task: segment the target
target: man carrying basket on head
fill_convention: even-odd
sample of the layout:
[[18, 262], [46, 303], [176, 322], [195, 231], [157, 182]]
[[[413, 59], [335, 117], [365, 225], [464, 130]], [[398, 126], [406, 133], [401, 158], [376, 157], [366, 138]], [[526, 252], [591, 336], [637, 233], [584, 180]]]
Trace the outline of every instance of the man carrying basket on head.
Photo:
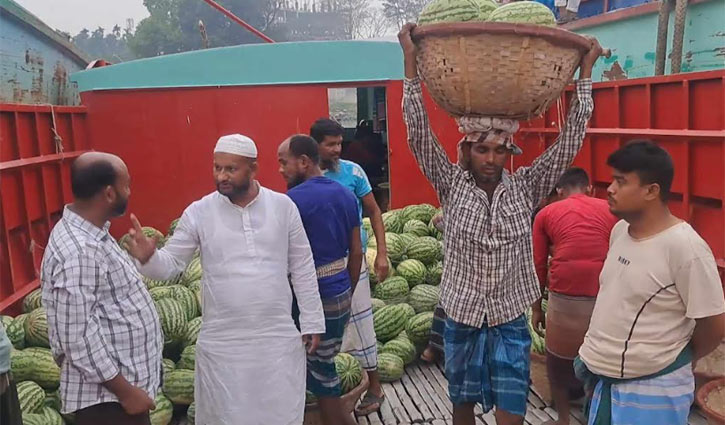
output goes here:
[[466, 117], [458, 119], [460, 130], [467, 135], [460, 142], [462, 156], [458, 164], [451, 162], [432, 132], [424, 107], [421, 84], [417, 72], [416, 46], [411, 39], [412, 24], [406, 24], [398, 35], [405, 59], [403, 107], [408, 133], [409, 146], [421, 169], [436, 190], [446, 218], [445, 246], [446, 252], [441, 288], [441, 304], [447, 314], [444, 335], [445, 373], [449, 383], [449, 395], [454, 405], [453, 420], [454, 425], [474, 424], [474, 405], [481, 402], [484, 412], [496, 407], [497, 425], [523, 424], [529, 384], [529, 356], [531, 340], [527, 328], [525, 310], [541, 296], [533, 262], [531, 235], [531, 214], [541, 199], [548, 195], [581, 148], [588, 120], [592, 113], [591, 78], [592, 67], [603, 50], [594, 39], [590, 51], [585, 54], [580, 63], [580, 78], [576, 84], [576, 97], [572, 102], [566, 124], [562, 129], [558, 140], [528, 167], [519, 168], [514, 174], [503, 169], [512, 154], [522, 153], [511, 137], [518, 128], [518, 122], [506, 119]]

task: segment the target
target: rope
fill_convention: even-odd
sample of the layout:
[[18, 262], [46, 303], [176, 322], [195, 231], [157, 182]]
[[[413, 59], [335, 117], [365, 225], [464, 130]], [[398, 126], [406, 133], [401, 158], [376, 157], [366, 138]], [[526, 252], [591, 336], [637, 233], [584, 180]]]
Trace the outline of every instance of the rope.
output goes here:
[[53, 137], [55, 145], [55, 149], [56, 153], [61, 155], [61, 160], [65, 157], [63, 156], [64, 152], [64, 147], [62, 138], [57, 131], [56, 126], [56, 119], [54, 111], [54, 105], [50, 104], [46, 104], [50, 107], [51, 116], [52, 120], [51, 130], [54, 135]]
[[673, 45], [671, 57], [671, 73], [676, 74], [681, 72], [684, 33], [685, 29], [685, 22], [688, 4], [688, 0], [676, 0], [673, 37]]

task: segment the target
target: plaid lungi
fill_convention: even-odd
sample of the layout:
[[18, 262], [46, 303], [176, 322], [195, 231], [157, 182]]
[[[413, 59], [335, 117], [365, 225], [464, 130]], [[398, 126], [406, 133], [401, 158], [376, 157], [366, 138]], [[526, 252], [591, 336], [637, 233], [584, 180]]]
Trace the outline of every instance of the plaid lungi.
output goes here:
[[435, 307], [433, 321], [431, 329], [431, 333], [429, 339], [429, 346], [443, 353], [444, 347], [444, 340], [443, 336], [445, 329], [445, 324], [447, 317], [444, 310], [440, 304]]
[[449, 318], [446, 320], [444, 336], [445, 366], [445, 374], [448, 381], [449, 395], [454, 405], [469, 403], [481, 403], [485, 413], [495, 407], [515, 415], [525, 416], [529, 388], [530, 354], [531, 338], [527, 328], [525, 314], [512, 321], [498, 326], [489, 327], [485, 322], [481, 328], [473, 327], [458, 323]]
[[344, 331], [350, 317], [351, 305], [351, 291], [349, 289], [337, 296], [322, 300], [326, 330], [320, 341], [317, 351], [313, 354], [307, 354], [307, 389], [319, 397], [334, 397], [341, 396], [340, 381], [335, 368], [334, 358], [340, 351]]

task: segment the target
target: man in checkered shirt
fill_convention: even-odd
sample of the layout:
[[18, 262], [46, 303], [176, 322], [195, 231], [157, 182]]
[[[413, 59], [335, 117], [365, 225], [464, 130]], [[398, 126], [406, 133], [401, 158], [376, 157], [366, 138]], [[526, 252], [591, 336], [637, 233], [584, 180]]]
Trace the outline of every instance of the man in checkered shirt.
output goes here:
[[49, 338], [53, 354], [61, 369], [60, 395], [63, 413], [75, 412], [77, 425], [123, 425], [150, 424], [149, 413], [154, 407], [154, 399], [160, 383], [160, 370], [163, 339], [158, 317], [152, 300], [133, 262], [108, 232], [110, 219], [124, 214], [130, 192], [128, 171], [122, 160], [113, 155], [93, 151], [82, 155], [72, 164], [71, 177], [74, 202], [65, 208], [62, 219], [53, 227], [42, 263], [42, 301], [47, 313]]
[[452, 163], [430, 129], [424, 105], [421, 84], [417, 74], [416, 47], [409, 35], [415, 24], [406, 24], [398, 36], [406, 59], [403, 106], [408, 133], [409, 146], [422, 171], [434, 187], [443, 206], [446, 223], [445, 241], [446, 251], [442, 281], [441, 304], [447, 315], [444, 333], [445, 368], [449, 386], [449, 394], [454, 405], [453, 420], [454, 425], [474, 424], [474, 405], [481, 402], [484, 412], [496, 407], [497, 425], [523, 424], [529, 383], [529, 355], [531, 340], [527, 329], [525, 311], [540, 295], [533, 262], [531, 235], [531, 217], [534, 208], [552, 189], [561, 175], [571, 164], [582, 145], [587, 122], [593, 110], [590, 78], [593, 65], [602, 50], [595, 39], [580, 65], [580, 77], [576, 85], [576, 98], [572, 103], [566, 123], [557, 142], [543, 153], [530, 167], [523, 167], [513, 174], [503, 169], [513, 153], [520, 153], [520, 149], [513, 144], [512, 135], [519, 126], [515, 121], [464, 117], [458, 121], [466, 136], [460, 143], [462, 158], [456, 163]]

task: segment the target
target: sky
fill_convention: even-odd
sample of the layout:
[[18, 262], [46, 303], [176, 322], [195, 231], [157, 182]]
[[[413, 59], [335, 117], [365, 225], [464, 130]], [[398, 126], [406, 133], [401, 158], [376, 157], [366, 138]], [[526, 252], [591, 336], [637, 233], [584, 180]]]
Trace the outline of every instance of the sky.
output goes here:
[[74, 35], [85, 27], [92, 30], [99, 26], [104, 27], [107, 31], [117, 24], [122, 28], [126, 28], [126, 19], [131, 18], [137, 24], [149, 14], [143, 4], [143, 0], [14, 0], [20, 5], [38, 17], [48, 25], [55, 29], [68, 32]]

